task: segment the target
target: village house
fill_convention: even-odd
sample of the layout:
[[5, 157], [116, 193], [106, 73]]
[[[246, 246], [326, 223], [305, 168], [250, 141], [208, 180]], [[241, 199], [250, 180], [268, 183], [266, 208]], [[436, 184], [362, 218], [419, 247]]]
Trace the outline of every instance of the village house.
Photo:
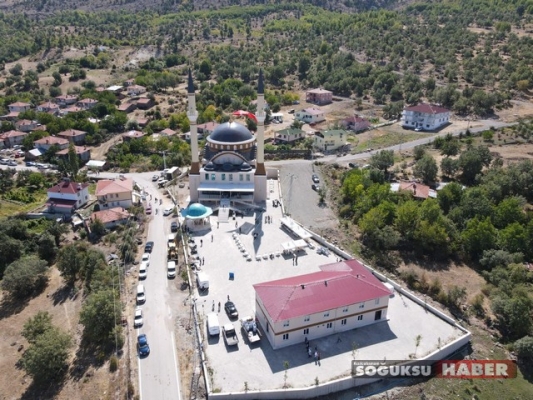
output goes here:
[[65, 107], [73, 105], [78, 101], [78, 96], [76, 95], [61, 95], [54, 98], [57, 104], [61, 107]]
[[89, 110], [96, 106], [98, 103], [98, 101], [94, 99], [90, 98], [86, 98], [77, 102], [77, 106], [82, 109], [85, 110]]
[[127, 87], [127, 94], [130, 96], [138, 96], [138, 95], [146, 93], [146, 89], [144, 86], [138, 85], [132, 85]]
[[137, 109], [137, 104], [134, 102], [127, 102], [120, 104], [120, 106], [116, 109], [119, 111], [123, 112], [128, 113], [132, 112]]
[[401, 124], [403, 128], [415, 129], [416, 130], [435, 130], [449, 123], [450, 114], [450, 110], [436, 105], [422, 103], [415, 106], [407, 107], [402, 111]]
[[135, 120], [140, 128], [144, 128], [148, 125], [149, 121], [149, 119], [147, 118], [136, 117]]
[[138, 108], [143, 110], [147, 110], [153, 107], [155, 104], [154, 100], [153, 100], [149, 98], [141, 98], [136, 103]]
[[58, 133], [57, 136], [60, 137], [67, 139], [72, 142], [76, 145], [84, 145], [87, 132], [79, 130], [71, 129], [67, 129], [69, 130], [63, 131]]
[[430, 197], [435, 199], [437, 196], [437, 192], [426, 185], [420, 183], [412, 182], [404, 182], [397, 182], [391, 183], [390, 187], [392, 192], [410, 192], [415, 199], [419, 199], [424, 200]]
[[59, 105], [49, 100], [49, 101], [43, 103], [37, 106], [36, 109], [39, 112], [49, 113], [53, 115], [57, 115], [58, 114], [60, 109]]
[[60, 110], [60, 114], [61, 116], [65, 116], [71, 113], [76, 113], [78, 112], [85, 111], [85, 109], [77, 106], [70, 106]]
[[305, 138], [305, 132], [300, 129], [288, 128], [276, 132], [275, 134], [275, 138], [276, 142], [281, 143], [293, 143], [300, 140]]
[[126, 87], [126, 88], [135, 84], [135, 79], [131, 78], [132, 79], [129, 79], [125, 81], [124, 80], [123, 86]]
[[71, 182], [68, 178], [64, 178], [60, 183], [48, 189], [47, 193], [48, 197], [46, 204], [48, 207], [48, 212], [53, 213], [60, 213], [70, 215], [77, 209], [88, 203], [89, 199], [89, 183], [81, 183]]
[[106, 209], [116, 207], [130, 208], [133, 203], [133, 181], [130, 179], [122, 178], [115, 180], [101, 180], [97, 182], [95, 194], [97, 198], [99, 206]]
[[313, 146], [317, 148], [322, 151], [332, 151], [336, 150], [345, 146], [348, 134], [345, 130], [339, 129], [331, 130], [315, 132]]
[[124, 225], [131, 219], [131, 215], [128, 211], [121, 207], [114, 207], [109, 209], [93, 212], [90, 217], [90, 221], [93, 222], [97, 220], [101, 221], [106, 229], [112, 229], [120, 225]]
[[[91, 153], [90, 149], [86, 146], [74, 146], [74, 149], [80, 161], [84, 164], [88, 161], [89, 161], [91, 157]], [[68, 160], [69, 150], [69, 148], [65, 148], [57, 152], [56, 154], [58, 158], [64, 160]]]
[[17, 145], [22, 145], [24, 139], [28, 134], [28, 133], [15, 130], [11, 130], [0, 134], [0, 140], [6, 148], [11, 148]]
[[324, 121], [325, 119], [325, 112], [317, 108], [306, 108], [295, 113], [295, 118], [305, 123], [312, 124]]
[[388, 303], [392, 292], [357, 260], [348, 260], [321, 266], [321, 271], [253, 285], [256, 297], [256, 317], [273, 349], [304, 343], [306, 337], [310, 341], [323, 337], [377, 323], [387, 320]]
[[31, 109], [31, 104], [23, 102], [14, 102], [16, 103], [9, 104], [8, 107], [10, 113], [21, 113], [27, 111]]
[[34, 130], [40, 125], [38, 121], [33, 121], [24, 119], [15, 122], [15, 126], [17, 130], [24, 132], [30, 132]]
[[315, 89], [307, 90], [306, 95], [306, 101], [310, 103], [318, 104], [319, 105], [328, 104], [332, 102], [332, 99], [333, 93], [330, 91], [319, 88]]
[[176, 131], [173, 130], [169, 128], [165, 128], [167, 129], [163, 129], [160, 133], [160, 136], [165, 137], [171, 137], [175, 135], [176, 135]]
[[122, 135], [122, 138], [124, 142], [130, 141], [134, 139], [138, 139], [143, 137], [147, 134], [143, 132], [136, 130], [130, 130]]
[[370, 127], [371, 125], [369, 121], [356, 115], [344, 119], [340, 122], [341, 126], [345, 129], [350, 130], [354, 132], [360, 132], [364, 131]]
[[53, 145], [57, 145], [59, 148], [59, 150], [67, 149], [69, 145], [69, 140], [62, 138], [54, 136], [48, 136], [34, 141], [34, 146], [43, 153], [49, 150]]

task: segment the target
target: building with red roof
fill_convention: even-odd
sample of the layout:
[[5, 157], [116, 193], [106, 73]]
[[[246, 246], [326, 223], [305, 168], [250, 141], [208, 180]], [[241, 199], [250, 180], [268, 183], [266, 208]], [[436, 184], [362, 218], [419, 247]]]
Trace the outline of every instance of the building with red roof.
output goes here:
[[71, 214], [77, 209], [85, 205], [89, 200], [88, 183], [81, 183], [71, 182], [67, 177], [58, 184], [48, 189], [47, 193], [48, 197], [46, 205], [48, 206], [48, 212], [52, 213]]
[[324, 89], [318, 88], [306, 91], [306, 100], [307, 102], [321, 105], [324, 104], [328, 104], [332, 102], [333, 93], [330, 91]]
[[3, 142], [5, 147], [10, 148], [16, 145], [22, 145], [24, 139], [28, 134], [27, 132], [23, 132], [15, 130], [11, 130], [0, 134], [0, 142]]
[[401, 120], [402, 127], [410, 129], [427, 130], [435, 130], [449, 123], [450, 114], [450, 110], [436, 105], [422, 103], [415, 106], [407, 107], [403, 109]]
[[387, 320], [388, 301], [392, 292], [356, 259], [321, 266], [321, 271], [253, 285], [256, 295], [256, 317], [271, 344], [274, 349], [304, 342], [305, 338], [311, 340]]
[[128, 211], [121, 207], [114, 207], [106, 210], [98, 211], [92, 213], [90, 218], [91, 222], [95, 221], [97, 219], [101, 221], [106, 229], [111, 229], [121, 225], [126, 224], [130, 220], [131, 216]]
[[58, 133], [57, 136], [60, 137], [67, 139], [72, 142], [76, 145], [84, 145], [87, 132], [79, 130], [73, 129], [69, 129]]
[[34, 142], [35, 147], [45, 152], [54, 145], [58, 146], [60, 150], [68, 148], [69, 144], [69, 140], [67, 139], [55, 136], [47, 136], [42, 138], [35, 141]]
[[97, 182], [95, 193], [100, 207], [105, 208], [121, 207], [128, 208], [132, 206], [133, 190], [133, 181], [130, 179], [125, 179], [107, 180], [101, 180]]

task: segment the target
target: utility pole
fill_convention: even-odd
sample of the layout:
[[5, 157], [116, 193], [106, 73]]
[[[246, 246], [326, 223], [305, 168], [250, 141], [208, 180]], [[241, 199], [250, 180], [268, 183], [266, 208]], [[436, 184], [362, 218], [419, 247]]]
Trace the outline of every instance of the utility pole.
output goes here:
[[163, 151], [163, 155], [164, 169], [166, 169], [166, 162], [165, 155], [165, 151]]

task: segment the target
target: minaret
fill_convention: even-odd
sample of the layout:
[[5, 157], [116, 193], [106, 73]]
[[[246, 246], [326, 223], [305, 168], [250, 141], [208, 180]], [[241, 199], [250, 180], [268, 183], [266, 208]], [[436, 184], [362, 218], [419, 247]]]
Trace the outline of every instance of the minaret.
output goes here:
[[258, 85], [257, 109], [256, 114], [257, 123], [256, 142], [257, 149], [256, 160], [256, 167], [254, 179], [254, 202], [259, 203], [265, 201], [267, 196], [266, 183], [266, 171], [264, 163], [264, 123], [266, 115], [264, 110], [265, 106], [264, 95], [264, 85], [262, 68], [259, 72]]
[[191, 202], [198, 202], [198, 189], [200, 181], [200, 169], [198, 145], [197, 124], [198, 113], [196, 109], [195, 92], [191, 69], [189, 67], [188, 76], [188, 104], [187, 115], [190, 122], [190, 134], [191, 156], [191, 168], [189, 172], [189, 178], [190, 196]]

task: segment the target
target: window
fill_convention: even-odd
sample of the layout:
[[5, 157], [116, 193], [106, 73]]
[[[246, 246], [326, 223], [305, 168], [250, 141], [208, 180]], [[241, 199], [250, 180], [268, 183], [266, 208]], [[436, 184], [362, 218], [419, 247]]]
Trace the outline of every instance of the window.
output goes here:
[[324, 317], [327, 318], [325, 317], [329, 317], [330, 313], [328, 312], [326, 313], [324, 313]]
[[341, 321], [341, 325], [346, 325], [347, 323], [347, 319], [342, 319]]
[[309, 333], [309, 328], [307, 328], [303, 330], [303, 334], [306, 335], [310, 334]]
[[380, 300], [378, 297], [376, 300], [375, 298], [375, 303], [376, 305], [379, 304]]
[[287, 333], [285, 334], [283, 334], [283, 340], [288, 340], [289, 338], [289, 334]]
[[304, 322], [306, 322], [310, 321], [310, 316], [305, 316], [304, 318]]
[[213, 172], [213, 174], [211, 174], [211, 180], [214, 181], [216, 180], [216, 176]]
[[226, 177], [226, 174], [224, 173], [222, 174], [221, 175], [221, 180], [224, 181], [225, 181]]
[[344, 313], [348, 312], [349, 308], [348, 310], [348, 307], [347, 307], [343, 309], [343, 313]]
[[209, 175], [207, 172], [205, 175], [205, 180], [208, 181], [209, 179]]
[[358, 319], [358, 321], [364, 320], [363, 319], [363, 315], [359, 315], [357, 319]]
[[360, 305], [359, 303], [359, 308], [362, 309], [363, 309], [365, 305], [366, 304], [362, 303]]
[[239, 174], [239, 181], [241, 181], [242, 183], [243, 179], [243, 174]]
[[250, 175], [246, 175], [246, 181], [250, 181]]
[[333, 328], [332, 327], [333, 324], [330, 322], [331, 323], [327, 323], [326, 328], [327, 326], [327, 329]]
[[229, 181], [233, 181], [233, 174], [229, 174]]
[[289, 325], [289, 321], [284, 321], [283, 325], [284, 327], [288, 327]]

